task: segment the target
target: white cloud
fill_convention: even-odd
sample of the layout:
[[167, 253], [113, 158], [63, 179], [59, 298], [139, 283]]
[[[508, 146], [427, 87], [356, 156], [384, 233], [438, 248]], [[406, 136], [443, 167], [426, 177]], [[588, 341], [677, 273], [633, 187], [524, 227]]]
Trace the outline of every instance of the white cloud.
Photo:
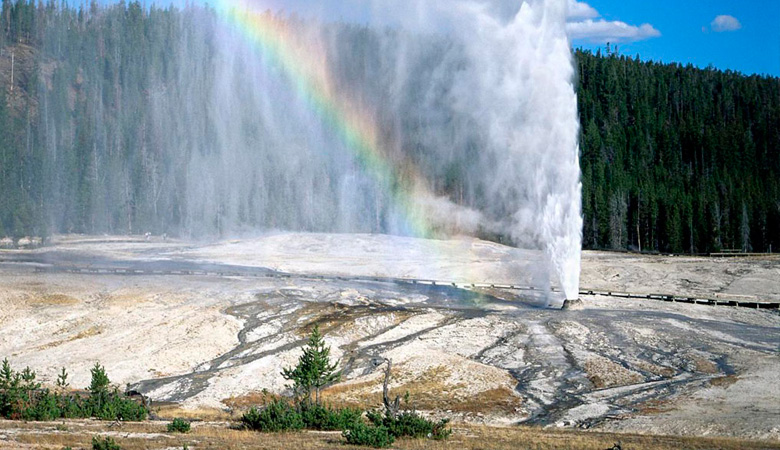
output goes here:
[[732, 16], [728, 15], [718, 15], [711, 23], [711, 29], [715, 32], [723, 32], [734, 31], [739, 30], [742, 26], [738, 19]]
[[569, 0], [569, 6], [568, 17], [569, 21], [575, 21], [587, 19], [593, 19], [599, 17], [600, 15], [596, 9], [587, 4], [587, 3], [575, 0]]
[[567, 23], [567, 30], [572, 40], [585, 40], [595, 43], [604, 43], [608, 42], [615, 43], [633, 42], [657, 37], [662, 34], [650, 24], [643, 24], [639, 26], [630, 25], [620, 21], [608, 21], [601, 19], [596, 21], [590, 19], [582, 21]]
[[637, 26], [620, 21], [610, 21], [603, 19], [597, 10], [584, 2], [576, 0], [569, 0], [569, 9], [567, 29], [570, 39], [575, 40], [583, 40], [594, 43], [623, 43], [644, 40], [660, 36], [661, 32], [648, 23]]

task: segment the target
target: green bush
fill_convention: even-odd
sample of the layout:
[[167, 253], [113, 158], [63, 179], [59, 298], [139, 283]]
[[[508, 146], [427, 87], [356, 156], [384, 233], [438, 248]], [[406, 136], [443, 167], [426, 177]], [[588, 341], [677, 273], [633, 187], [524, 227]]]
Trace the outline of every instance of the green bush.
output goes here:
[[180, 418], [174, 418], [174, 420], [167, 425], [167, 432], [173, 432], [186, 433], [190, 431], [191, 427], [190, 422]]
[[102, 438], [98, 436], [94, 436], [92, 440], [92, 450], [121, 450], [121, 447], [110, 437], [104, 437]]
[[343, 430], [361, 420], [362, 414], [362, 410], [355, 408], [335, 408], [307, 403], [299, 406], [300, 412], [306, 429], [324, 430], [328, 431]]
[[290, 431], [300, 430], [304, 428], [304, 423], [301, 413], [287, 401], [282, 399], [275, 399], [259, 409], [254, 407], [242, 416], [241, 421], [245, 429], [267, 432]]
[[[0, 417], [36, 421], [49, 421], [61, 418], [77, 418], [94, 417], [105, 420], [141, 421], [145, 419], [148, 412], [145, 407], [121, 394], [116, 388], [110, 389], [110, 382], [103, 368], [97, 363], [92, 370], [92, 381], [89, 388], [90, 394], [85, 400], [77, 396], [58, 392], [53, 393], [35, 381], [36, 373], [27, 367], [21, 372], [15, 372], [5, 358], [0, 369]], [[67, 386], [66, 379], [67, 375], [64, 370], [58, 380], [58, 391], [62, 391]]]
[[385, 426], [367, 425], [361, 421], [354, 423], [344, 430], [342, 434], [346, 440], [348, 444], [354, 445], [367, 446], [378, 448], [383, 448], [391, 446], [395, 439]]
[[57, 395], [61, 416], [63, 418], [78, 418], [89, 417], [86, 413], [83, 400], [75, 395]]
[[142, 405], [118, 392], [115, 388], [113, 391], [99, 392], [91, 395], [86, 401], [83, 407], [83, 412], [86, 417], [93, 417], [104, 420], [142, 421], [146, 419], [148, 411]]
[[103, 367], [98, 362], [91, 370], [91, 382], [89, 387], [90, 395], [85, 406], [86, 412], [88, 416], [104, 420], [142, 421], [146, 419], [147, 411], [143, 406], [121, 394], [115, 387], [112, 391], [110, 387], [110, 381]]
[[429, 438], [440, 440], [448, 438], [451, 434], [451, 429], [447, 428], [448, 419], [443, 419], [437, 422], [429, 420], [421, 416], [416, 411], [406, 411], [402, 412], [393, 418], [375, 411], [368, 413], [368, 419], [376, 426], [384, 426], [395, 437], [399, 437], [406, 436], [416, 438]]
[[40, 384], [35, 382], [36, 373], [27, 368], [20, 372], [16, 372], [12, 370], [10, 364], [6, 357], [3, 362], [0, 368], [0, 416], [12, 419], [23, 419], [25, 415], [34, 415], [34, 412], [28, 410], [32, 407], [39, 396]]
[[28, 401], [21, 411], [21, 416], [23, 420], [34, 421], [51, 421], [62, 417], [62, 411], [59, 405], [59, 396], [51, 393], [46, 389], [40, 391], [28, 393]]
[[253, 407], [241, 417], [241, 421], [244, 428], [254, 430], [268, 432], [300, 430], [304, 428], [308, 429], [333, 431], [343, 430], [357, 422], [361, 422], [362, 410], [355, 408], [335, 408], [319, 405], [305, 400], [301, 401], [293, 401], [281, 398], [270, 398], [266, 397], [265, 402], [262, 406]]

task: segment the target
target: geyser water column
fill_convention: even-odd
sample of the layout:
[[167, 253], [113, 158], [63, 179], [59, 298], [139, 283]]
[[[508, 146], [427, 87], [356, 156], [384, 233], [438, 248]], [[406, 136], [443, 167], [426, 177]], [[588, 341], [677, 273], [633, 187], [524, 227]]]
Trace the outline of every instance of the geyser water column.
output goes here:
[[[492, 15], [478, 12], [485, 7], [477, 3], [471, 34], [475, 37], [469, 46], [471, 58], [477, 61], [474, 76], [467, 79], [461, 93], [478, 92], [470, 98], [471, 105], [477, 105], [475, 119], [482, 123], [489, 135], [487, 150], [503, 163], [496, 167], [493, 182], [490, 186], [497, 197], [508, 203], [506, 211], [515, 211], [507, 227], [516, 243], [543, 249], [552, 274], [557, 274], [565, 299], [577, 299], [579, 289], [582, 225], [578, 135], [579, 129], [571, 47], [565, 31], [567, 0], [540, 0], [523, 3], [512, 19], [503, 23]], [[517, 192], [512, 196], [500, 196], [505, 192]]]
[[[328, 34], [314, 21], [307, 36], [296, 36], [307, 27], [288, 28], [286, 21], [265, 12], [265, 5], [219, 0], [215, 6], [221, 18], [238, 29], [255, 45], [263, 60], [285, 73], [289, 86], [350, 153], [375, 187], [391, 200], [390, 211], [402, 217], [407, 225], [386, 230], [427, 237], [434, 229], [473, 232], [478, 228], [510, 236], [518, 246], [538, 250], [544, 254], [544, 288], [558, 282], [567, 299], [578, 297], [581, 234], [578, 125], [571, 50], [565, 31], [567, 0], [534, 0], [513, 5], [479, 0], [372, 2], [375, 12], [385, 11], [405, 31], [388, 35], [378, 31], [368, 38], [388, 41], [390, 45], [377, 45], [390, 50], [378, 60], [392, 62], [394, 74], [389, 80], [375, 80], [377, 84], [391, 84], [390, 104], [366, 105], [334, 75], [331, 58], [354, 53], [353, 41], [325, 44]], [[391, 116], [399, 122], [409, 111], [411, 103], [425, 125], [414, 128], [423, 148], [445, 163], [458, 143], [469, 142], [465, 169], [466, 199], [454, 202], [431, 187], [442, 184], [431, 167], [417, 169], [418, 160], [407, 157], [408, 128], [396, 126], [397, 139], [390, 141], [380, 129], [377, 115]], [[446, 36], [443, 55], [415, 53], [416, 39], [429, 32]], [[415, 65], [425, 65], [429, 59], [437, 66], [423, 75], [415, 71]], [[405, 14], [391, 16], [410, 7], [418, 13], [409, 17]], [[410, 98], [413, 85], [422, 98]], [[332, 176], [348, 177], [338, 169]], [[463, 127], [452, 127], [450, 122], [463, 123]]]
[[521, 2], [507, 1], [459, 0], [436, 2], [420, 0], [416, 9], [426, 21], [435, 16], [460, 45], [466, 57], [460, 57], [449, 98], [455, 112], [470, 118], [469, 122], [481, 133], [479, 151], [472, 162], [474, 170], [468, 176], [480, 179], [477, 183], [487, 194], [480, 208], [494, 229], [503, 234], [509, 234], [518, 246], [544, 251], [548, 282], [557, 278], [566, 299], [578, 298], [582, 234], [581, 191], [578, 136], [579, 126], [572, 51], [565, 29], [569, 0], [529, 0]]

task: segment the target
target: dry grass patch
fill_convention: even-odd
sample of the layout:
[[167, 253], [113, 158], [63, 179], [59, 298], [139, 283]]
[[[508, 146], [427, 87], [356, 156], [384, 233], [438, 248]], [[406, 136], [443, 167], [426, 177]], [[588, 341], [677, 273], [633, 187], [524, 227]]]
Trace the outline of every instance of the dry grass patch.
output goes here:
[[113, 307], [120, 306], [129, 306], [136, 307], [145, 304], [157, 301], [161, 301], [166, 304], [174, 303], [181, 298], [174, 293], [166, 293], [166, 295], [141, 293], [132, 291], [128, 292], [116, 291], [109, 294], [102, 296], [100, 300], [106, 304]]
[[231, 409], [239, 411], [251, 409], [251, 407], [263, 404], [270, 399], [274, 399], [280, 396], [267, 392], [259, 391], [255, 391], [244, 395], [231, 397], [221, 400], [221, 402]]
[[45, 344], [37, 347], [38, 350], [42, 350], [59, 346], [66, 343], [90, 337], [98, 335], [103, 333], [102, 327], [96, 326], [92, 326], [85, 329], [72, 336]]
[[404, 370], [403, 364], [398, 367], [398, 374], [390, 379], [395, 381], [394, 390], [398, 393], [408, 393], [414, 402], [429, 403], [434, 400], [439, 401], [457, 394], [457, 389], [466, 387], [464, 383], [452, 384], [445, 383], [452, 377], [452, 372], [450, 368], [442, 365], [430, 367], [418, 375], [412, 375], [408, 370]]
[[73, 341], [97, 335], [102, 334], [103, 330], [100, 326], [93, 326], [81, 331], [67, 340], [68, 341]]
[[449, 409], [455, 412], [485, 413], [505, 415], [515, 415], [522, 411], [522, 399], [512, 390], [505, 387], [499, 387], [481, 392], [475, 395], [452, 404]]
[[711, 385], [716, 387], [725, 388], [737, 382], [740, 379], [734, 375], [726, 375], [728, 376], [723, 376], [710, 379], [709, 381]]
[[[402, 395], [409, 394], [411, 406], [421, 409], [449, 409], [448, 404], [454, 402], [455, 391], [462, 386], [444, 383], [451, 376], [451, 372], [446, 366], [438, 366], [430, 368], [418, 376], [404, 374], [403, 365], [400, 365], [395, 373], [391, 378], [391, 392], [395, 395]], [[368, 380], [338, 384], [327, 389], [323, 393], [323, 398], [327, 401], [338, 404], [368, 408], [381, 404], [382, 396], [381, 391], [382, 387], [381, 374], [377, 373]]]
[[[201, 423], [185, 435], [164, 433], [165, 423], [149, 422], [113, 426], [108, 422], [88, 421], [67, 421], [68, 431], [57, 431], [54, 423], [37, 424], [12, 421], [0, 421], [0, 435], [6, 436], [0, 443], [1, 449], [17, 449], [22, 448], [59, 450], [66, 446], [74, 448], [91, 448], [92, 435], [112, 436], [125, 450], [158, 449], [180, 449], [186, 444], [191, 448], [223, 450], [254, 449], [281, 450], [286, 449], [305, 450], [352, 449], [363, 448], [345, 445], [339, 432], [262, 433], [232, 429], [223, 423]], [[626, 450], [675, 450], [683, 448], [692, 450], [715, 449], [725, 450], [780, 449], [780, 441], [754, 441], [724, 438], [704, 438], [605, 433], [574, 430], [554, 430], [531, 427], [499, 427], [460, 425], [455, 427], [452, 437], [446, 441], [399, 439], [393, 447], [398, 449], [463, 450], [572, 450], [603, 450], [620, 441]]]
[[591, 356], [584, 364], [584, 369], [588, 375], [588, 378], [597, 390], [598, 389], [636, 384], [646, 381], [643, 376], [637, 372], [628, 369], [606, 358], [598, 356]]
[[631, 363], [639, 369], [649, 372], [655, 375], [661, 376], [667, 378], [671, 378], [676, 374], [675, 370], [669, 367], [664, 366], [660, 366], [646, 361], [636, 361]]
[[[332, 386], [321, 392], [322, 404], [337, 408], [348, 408], [369, 409], [381, 405], [381, 393], [374, 397], [372, 402], [366, 403], [350, 397], [351, 387], [354, 384], [342, 383], [337, 385]], [[256, 391], [240, 396], [228, 398], [220, 401], [233, 411], [232, 417], [237, 418], [242, 413], [249, 410], [251, 407], [263, 405], [269, 402], [284, 397], [281, 395], [268, 392]], [[358, 383], [362, 388], [376, 384], [372, 382]]]
[[[766, 443], [733, 439], [672, 437], [668, 436], [653, 436], [592, 432], [573, 430], [555, 430], [530, 427], [503, 427], [472, 426], [463, 428], [471, 435], [462, 440], [462, 448], [475, 450], [480, 448], [501, 449], [551, 449], [604, 450], [620, 440], [624, 449], [631, 450], [640, 449], [644, 450], [711, 449], [733, 450], [740, 449], [757, 449], [761, 448], [776, 449], [780, 448], [780, 443], [771, 443], [767, 447]], [[436, 447], [432, 446], [428, 448], [459, 448], [456, 446], [448, 446]], [[446, 446], [457, 442], [453, 441], [445, 443]], [[458, 434], [462, 430], [456, 429], [453, 433]]]
[[657, 399], [653, 399], [642, 403], [639, 407], [639, 413], [643, 415], [659, 414], [673, 409], [673, 405], [667, 400]]
[[53, 293], [51, 294], [42, 294], [29, 297], [27, 303], [32, 306], [65, 306], [74, 305], [80, 303], [81, 301], [74, 297], [58, 293]]
[[[464, 396], [465, 385], [461, 383], [455, 384], [447, 383], [452, 374], [450, 368], [443, 366], [431, 367], [418, 376], [410, 375], [402, 370], [404, 366], [400, 365], [396, 374], [391, 377], [391, 394], [403, 396], [408, 392], [409, 396], [409, 407], [422, 410], [452, 411], [462, 413], [476, 413], [517, 414], [522, 405], [521, 398], [510, 388], [501, 386]], [[341, 383], [326, 389], [323, 393], [324, 401], [338, 407], [354, 407], [370, 409], [381, 406], [382, 396], [382, 379], [380, 373], [367, 380]]]
[[695, 367], [696, 372], [708, 374], [714, 374], [720, 372], [716, 364], [710, 360], [701, 356], [696, 355], [692, 357], [692, 361]]
[[189, 420], [208, 421], [228, 421], [236, 418], [236, 416], [230, 412], [216, 408], [183, 408], [177, 404], [159, 406], [152, 404], [152, 412], [157, 418], [165, 420], [171, 420], [175, 418], [180, 418]]
[[334, 385], [329, 387], [322, 391], [321, 396], [324, 403], [337, 407], [349, 407], [370, 409], [377, 406], [381, 405], [381, 379], [377, 377], [372, 377], [371, 379], [362, 381], [351, 381]]

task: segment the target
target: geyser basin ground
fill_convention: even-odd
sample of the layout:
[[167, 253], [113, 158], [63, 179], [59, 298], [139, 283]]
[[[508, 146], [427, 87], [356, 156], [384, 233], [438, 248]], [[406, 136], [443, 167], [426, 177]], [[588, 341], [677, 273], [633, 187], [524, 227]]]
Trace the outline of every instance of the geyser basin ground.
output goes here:
[[[452, 288], [350, 280], [351, 275], [414, 277], [466, 281], [518, 282], [512, 274], [532, 266], [515, 249], [477, 240], [429, 241], [370, 235], [281, 234], [214, 245], [111, 238], [58, 237], [50, 248], [31, 251], [0, 252], [0, 352], [16, 366], [34, 368], [45, 381], [53, 382], [61, 366], [68, 367], [74, 387], [87, 386], [90, 366], [99, 359], [117, 384], [132, 383], [155, 400], [179, 402], [183, 408], [235, 408], [248, 404], [263, 389], [279, 392], [285, 388], [279, 369], [294, 363], [309, 327], [319, 322], [344, 369], [344, 381], [327, 391], [329, 401], [367, 405], [379, 403], [381, 393], [380, 372], [374, 365], [375, 357], [392, 357], [395, 371], [391, 387], [400, 393], [409, 390], [417, 408], [472, 422], [581, 426], [659, 433], [730, 435], [779, 439], [780, 319], [776, 312], [584, 296], [585, 310], [561, 311], [536, 307], [536, 300], [497, 290], [473, 292]], [[780, 302], [779, 259], [727, 260], [635, 256], [585, 252], [582, 276], [584, 287], [641, 292], [686, 292], [713, 295], [754, 295]], [[207, 276], [170, 273], [197, 265], [244, 267], [246, 271], [272, 269], [295, 273], [342, 275], [344, 279], [323, 281], [306, 277]], [[168, 274], [154, 275], [37, 273], [35, 266], [128, 266], [154, 263]]]

